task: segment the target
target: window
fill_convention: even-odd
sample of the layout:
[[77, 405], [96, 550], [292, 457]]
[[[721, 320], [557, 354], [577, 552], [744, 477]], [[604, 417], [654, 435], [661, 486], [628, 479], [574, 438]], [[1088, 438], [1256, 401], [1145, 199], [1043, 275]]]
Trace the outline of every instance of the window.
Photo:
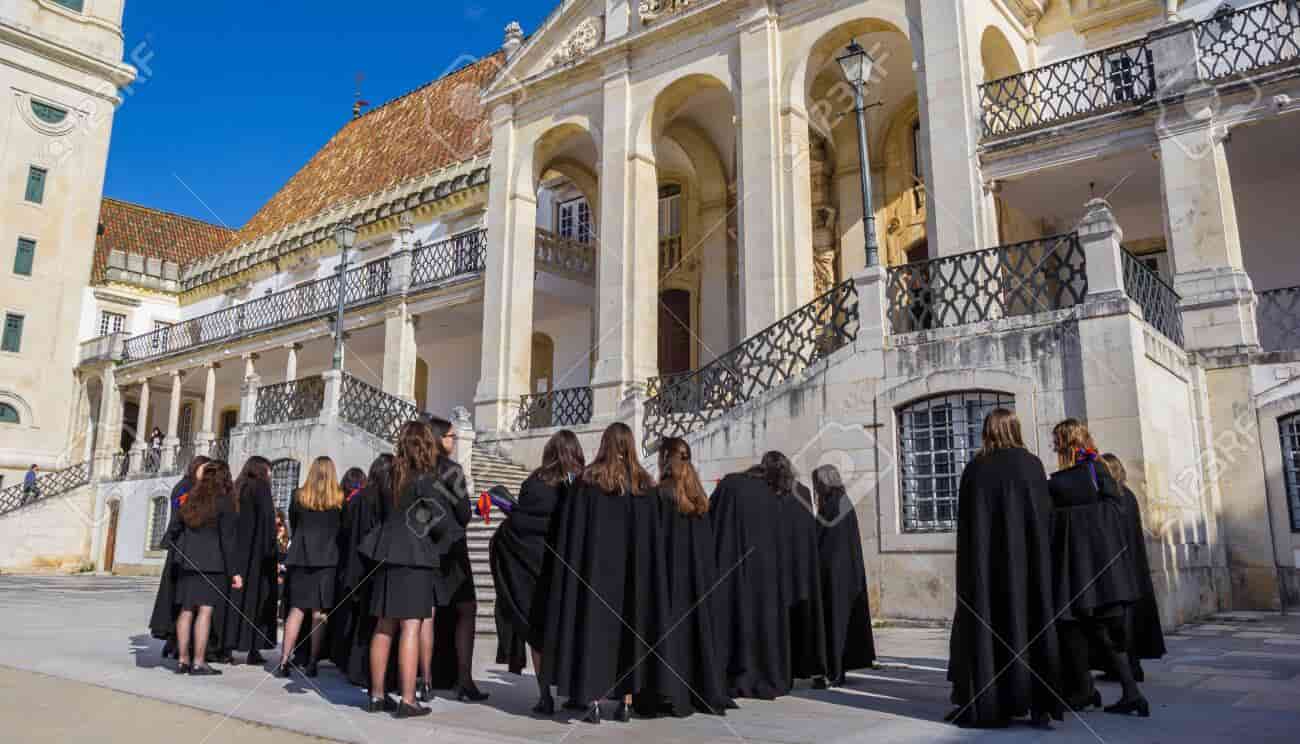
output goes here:
[[153, 324], [153, 330], [150, 343], [152, 349], [157, 350], [161, 348], [168, 347], [168, 343], [170, 335], [169, 329], [173, 326], [171, 323], [155, 320]]
[[99, 336], [105, 336], [122, 332], [125, 325], [126, 315], [124, 314], [107, 311], [102, 311], [100, 317]]
[[1014, 408], [1014, 397], [1003, 393], [975, 391], [939, 395], [918, 401], [899, 409], [899, 459], [903, 531], [911, 533], [950, 532], [956, 529], [957, 503], [962, 470], [980, 446], [983, 418], [996, 407]]
[[53, 0], [58, 4], [71, 10], [78, 12], [83, 12], [84, 8], [84, 0]]
[[586, 243], [591, 242], [591, 217], [589, 204], [583, 196], [559, 203], [557, 217], [558, 233], [560, 237]]
[[25, 238], [18, 239], [13, 268], [14, 273], [23, 276], [31, 276], [33, 271], [34, 257], [36, 249], [36, 241]]
[[33, 100], [31, 103], [31, 108], [34, 115], [41, 121], [51, 124], [60, 124], [66, 119], [68, 112], [63, 109]]
[[1281, 443], [1286, 490], [1291, 522], [1292, 532], [1300, 532], [1300, 413], [1296, 413], [1279, 420]]
[[39, 204], [43, 203], [46, 183], [47, 170], [34, 166], [30, 166], [27, 182], [25, 196], [25, 200], [30, 203]]
[[274, 509], [279, 510], [288, 510], [294, 491], [299, 487], [300, 465], [296, 460], [277, 460], [272, 466], [272, 490]]
[[21, 423], [17, 409], [12, 405], [5, 403], [0, 403], [0, 424], [17, 424]]
[[169, 498], [165, 496], [158, 496], [151, 501], [150, 510], [150, 526], [148, 544], [148, 551], [160, 551], [164, 549], [163, 542], [169, 518]]
[[23, 328], [25, 317], [20, 314], [6, 312], [2, 338], [0, 338], [0, 351], [20, 353]]

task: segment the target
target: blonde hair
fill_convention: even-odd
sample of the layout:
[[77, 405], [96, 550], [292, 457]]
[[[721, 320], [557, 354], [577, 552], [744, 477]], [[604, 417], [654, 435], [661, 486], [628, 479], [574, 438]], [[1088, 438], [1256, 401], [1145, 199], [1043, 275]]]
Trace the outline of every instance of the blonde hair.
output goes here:
[[1100, 458], [1103, 465], [1114, 480], [1121, 486], [1126, 485], [1127, 475], [1125, 467], [1119, 457], [1112, 453], [1104, 453]]
[[297, 501], [304, 508], [310, 511], [324, 511], [342, 508], [345, 497], [340, 487], [334, 463], [331, 458], [322, 456], [315, 459], [310, 467], [306, 481], [296, 494]]
[[1016, 448], [1024, 448], [1021, 424], [1018, 418], [1014, 412], [1005, 408], [996, 408], [987, 415], [984, 421], [982, 435], [982, 446], [978, 454], [984, 455], [998, 450]]
[[1096, 445], [1086, 425], [1080, 420], [1073, 418], [1068, 418], [1057, 424], [1053, 429], [1053, 449], [1056, 453], [1058, 458], [1058, 467], [1063, 470], [1072, 467], [1077, 463], [1077, 452], [1082, 449], [1096, 450]]

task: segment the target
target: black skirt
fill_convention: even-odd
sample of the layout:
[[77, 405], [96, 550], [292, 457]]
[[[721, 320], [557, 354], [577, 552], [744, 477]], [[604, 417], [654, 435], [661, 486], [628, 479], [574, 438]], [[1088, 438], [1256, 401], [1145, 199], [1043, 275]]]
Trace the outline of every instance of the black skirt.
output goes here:
[[318, 567], [288, 566], [286, 581], [289, 607], [304, 610], [332, 608], [335, 603], [336, 569], [332, 566]]
[[462, 542], [443, 558], [440, 567], [432, 570], [434, 603], [437, 607], [447, 607], [466, 602], [476, 601], [476, 593], [472, 578], [472, 570], [466, 545]]
[[386, 565], [376, 571], [371, 580], [370, 614], [375, 617], [402, 619], [427, 618], [432, 616], [434, 601], [434, 570], [429, 568], [395, 565]]
[[182, 570], [177, 586], [177, 605], [184, 609], [199, 606], [208, 606], [215, 607], [223, 605], [226, 601], [225, 588], [228, 584], [228, 580], [224, 573], [218, 572], [209, 573], [194, 571]]

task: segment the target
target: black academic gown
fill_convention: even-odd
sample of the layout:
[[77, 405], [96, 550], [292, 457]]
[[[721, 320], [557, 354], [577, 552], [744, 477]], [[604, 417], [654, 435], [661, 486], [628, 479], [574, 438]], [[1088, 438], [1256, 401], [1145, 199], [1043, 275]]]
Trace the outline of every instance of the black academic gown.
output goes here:
[[[1140, 506], [1134, 493], [1126, 486], [1121, 486], [1121, 500], [1129, 527], [1128, 544], [1134, 571], [1134, 585], [1139, 596], [1133, 604], [1127, 608], [1125, 619], [1125, 646], [1132, 660], [1161, 658], [1167, 653], [1151, 572]], [[1112, 672], [1110, 660], [1100, 649], [1093, 648], [1090, 655], [1092, 668]]]
[[639, 519], [652, 519], [653, 496], [606, 492], [593, 485], [580, 482], [570, 490], [554, 515], [556, 564], [550, 583], [544, 639], [545, 674], [564, 697], [584, 703], [636, 691], [643, 668], [636, 663], [650, 649], [638, 640], [645, 632], [636, 630], [646, 606], [638, 601], [635, 574], [639, 549], [631, 526]]
[[[340, 551], [338, 606], [334, 610], [329, 622], [331, 659], [353, 684], [364, 687], [370, 686], [369, 650], [377, 619], [369, 614], [371, 578], [376, 565], [360, 552], [361, 540], [383, 521], [387, 497], [375, 485], [368, 485], [345, 506]], [[391, 654], [388, 689], [395, 689], [397, 654]]]
[[269, 483], [251, 478], [239, 493], [240, 505], [237, 526], [238, 561], [244, 577], [244, 589], [230, 591], [230, 597], [234, 610], [227, 615], [226, 637], [228, 650], [246, 652], [274, 648], [277, 637], [277, 562], [278, 550], [275, 540], [275, 512]]
[[1051, 537], [1052, 543], [1054, 594], [1061, 622], [1104, 615], [1122, 615], [1124, 607], [1138, 598], [1134, 551], [1129, 550], [1132, 522], [1118, 485], [1100, 464], [1081, 463], [1070, 468], [1053, 473], [1049, 481], [1049, 490], [1053, 504]]
[[790, 621], [791, 641], [791, 666], [793, 679], [807, 679], [828, 674], [825, 612], [819, 552], [819, 529], [810, 491], [801, 484], [796, 484], [795, 498], [780, 499], [787, 516], [785, 522], [789, 535], [785, 544], [788, 550], [787, 571], [791, 593]]
[[[179, 576], [172, 549], [168, 547], [149, 624], [152, 636], [167, 642], [163, 655], [174, 655], [176, 651], [175, 620], [179, 611], [175, 604], [175, 586]], [[191, 490], [193, 483], [189, 478], [182, 478], [174, 486], [169, 496], [171, 519], [175, 519], [179, 510], [179, 497]]]
[[712, 526], [708, 514], [686, 515], [677, 509], [671, 484], [663, 484], [656, 495], [645, 498], [654, 516], [634, 524], [638, 544], [646, 547], [636, 565], [637, 594], [641, 598], [640, 629], [655, 652], [641, 654], [635, 706], [640, 714], [687, 716], [697, 711], [724, 716], [729, 700], [726, 691], [725, 671], [719, 650], [716, 613], [711, 598], [719, 580]]
[[826, 626], [827, 662], [826, 676], [834, 683], [843, 683], [846, 671], [872, 667], [876, 657], [870, 614], [866, 571], [859, 527], [854, 507], [846, 494], [839, 493], [819, 504], [819, 553], [824, 613]]
[[489, 556], [495, 591], [495, 616], [498, 640], [497, 663], [506, 664], [512, 673], [519, 673], [526, 664], [526, 644], [538, 649], [544, 648], [546, 586], [544, 572], [550, 554], [547, 547], [552, 515], [563, 494], [566, 485], [550, 486], [534, 472], [521, 486], [517, 504], [497, 529], [490, 542]]
[[[150, 630], [153, 637], [166, 640], [173, 645], [176, 641], [176, 621], [182, 608], [177, 604], [176, 585], [182, 572], [188, 566], [193, 569], [193, 560], [188, 560], [174, 541], [184, 534], [179, 508], [173, 508], [164, 540], [167, 549], [166, 558], [150, 619]], [[232, 500], [218, 505], [219, 525], [226, 551], [224, 560], [229, 560], [231, 566], [239, 566], [242, 559], [238, 549], [236, 508]], [[233, 612], [229, 601], [216, 604], [213, 608], [208, 644], [207, 648], [218, 651], [227, 649], [226, 641]], [[231, 590], [228, 584], [221, 588], [227, 599]], [[188, 481], [182, 481], [173, 492], [185, 485], [185, 491], [189, 490]], [[236, 575], [233, 571], [229, 571], [228, 576]]]
[[789, 551], [786, 543], [789, 534], [786, 509], [762, 478], [746, 473], [728, 475], [717, 486], [710, 500], [710, 517], [715, 539], [716, 566], [721, 575], [727, 576], [714, 593], [718, 646], [724, 665], [729, 696], [770, 699], [789, 693], [792, 679], [790, 609], [792, 605], [791, 582], [787, 577]]
[[1055, 613], [1050, 532], [1052, 504], [1042, 463], [1025, 449], [1014, 448], [975, 457], [963, 471], [959, 495], [956, 563], [957, 604], [950, 640], [948, 678], [953, 684], [952, 701], [962, 712], [953, 722], [968, 726], [999, 726], [1032, 712], [1062, 716], [1062, 706], [1054, 693], [1060, 678], [1060, 651], [1054, 621]]

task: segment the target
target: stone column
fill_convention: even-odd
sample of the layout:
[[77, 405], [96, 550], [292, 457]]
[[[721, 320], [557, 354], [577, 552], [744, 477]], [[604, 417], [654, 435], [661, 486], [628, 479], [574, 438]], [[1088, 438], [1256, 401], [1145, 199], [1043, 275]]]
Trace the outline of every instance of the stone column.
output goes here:
[[397, 294], [404, 295], [409, 291], [412, 280], [412, 265], [414, 246], [414, 231], [413, 222], [408, 212], [400, 218], [400, 226], [397, 233], [397, 244], [389, 258], [390, 276], [390, 294]]
[[338, 370], [326, 370], [322, 375], [324, 386], [324, 399], [320, 416], [321, 420], [336, 420], [340, 417], [341, 407], [342, 385], [342, 372]]
[[118, 474], [110, 472], [114, 455], [121, 451], [121, 424], [124, 412], [121, 392], [116, 385], [114, 369], [108, 366], [103, 372], [101, 378], [101, 398], [98, 419], [99, 432], [97, 433], [96, 470], [98, 475], [109, 475], [114, 477]]
[[255, 366], [258, 357], [257, 353], [247, 353], [242, 356], [244, 363], [244, 372], [241, 390], [239, 421], [241, 426], [252, 425], [256, 423], [256, 413], [258, 390], [260, 386], [260, 377], [257, 373]]
[[297, 379], [298, 358], [298, 353], [302, 348], [302, 344], [298, 343], [292, 343], [285, 346], [287, 353], [285, 372], [285, 382], [293, 381]]
[[176, 449], [180, 446], [179, 431], [179, 418], [182, 394], [182, 384], [184, 377], [184, 372], [178, 370], [171, 372], [171, 392], [169, 402], [168, 425], [161, 461], [161, 472], [169, 472], [176, 462]]
[[1122, 246], [1123, 232], [1116, 221], [1109, 204], [1104, 199], [1094, 198], [1087, 203], [1085, 215], [1077, 226], [1078, 237], [1085, 256], [1088, 279], [1088, 299], [1111, 300], [1126, 297], [1122, 258]]
[[922, 165], [928, 193], [927, 236], [932, 256], [945, 256], [994, 246], [999, 242], [996, 215], [992, 193], [984, 187], [976, 155], [980, 137], [978, 83], [972, 76], [973, 62], [979, 56], [978, 40], [968, 36], [966, 7], [968, 0], [941, 2], [906, 0], [915, 62], [922, 136], [928, 144], [928, 158]]
[[415, 335], [417, 316], [413, 315], [403, 301], [398, 306], [387, 311], [385, 318], [385, 334], [382, 387], [383, 391], [413, 403], [415, 399], [415, 367], [418, 356]]
[[144, 470], [147, 448], [148, 448], [150, 393], [149, 379], [147, 377], [141, 381], [137, 418], [135, 422], [135, 436], [130, 453], [130, 469], [133, 474], [138, 474]]
[[466, 476], [469, 493], [474, 497], [476, 490], [473, 475], [473, 449], [476, 437], [473, 421], [470, 413], [465, 407], [457, 406], [452, 410], [452, 424], [457, 436], [455, 450], [453, 456], [456, 462], [462, 466]]
[[215, 438], [214, 415], [216, 379], [216, 371], [221, 365], [217, 362], [210, 362], [204, 365], [205, 371], [205, 390], [203, 404], [201, 429], [196, 438], [196, 452], [202, 454], [207, 452]]
[[811, 163], [811, 145], [806, 112], [787, 109], [781, 116], [781, 125], [784, 132], [781, 175], [785, 234], [783, 244], [788, 248], [780, 253], [785, 262], [782, 272], [785, 282], [785, 304], [783, 316], [812, 301], [816, 295], [814, 284], [814, 235]]
[[[488, 431], [509, 431], [520, 397], [527, 392], [531, 358], [536, 227], [536, 200], [531, 168], [520, 164], [492, 177], [489, 186], [487, 232], [488, 250], [485, 274], [481, 374], [475, 397], [476, 418]], [[492, 110], [492, 162], [514, 164], [531, 163], [533, 142], [520, 142], [515, 126], [513, 104], [500, 102]]]

